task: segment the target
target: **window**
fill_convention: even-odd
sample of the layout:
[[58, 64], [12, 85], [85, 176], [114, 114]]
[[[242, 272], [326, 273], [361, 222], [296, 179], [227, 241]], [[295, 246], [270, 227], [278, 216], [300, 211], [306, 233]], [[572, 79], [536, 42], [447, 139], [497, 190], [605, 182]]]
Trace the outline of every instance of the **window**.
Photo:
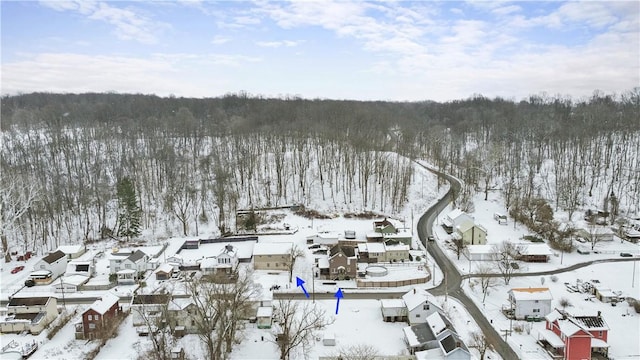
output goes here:
[[40, 264], [40, 269], [45, 269], [46, 266], [43, 264], [41, 266]]
[[539, 303], [539, 300], [536, 300], [533, 302], [538, 303]]
[[92, 321], [93, 317], [92, 315], [88, 315], [88, 321]]
[[420, 314], [416, 314], [416, 318], [420, 318], [422, 316]]
[[599, 338], [602, 338], [603, 336], [603, 331], [599, 331]]
[[346, 271], [347, 269], [347, 272], [350, 272], [350, 267], [347, 267]]
[[95, 315], [94, 318], [94, 320], [98, 321], [99, 319], [100, 321], [100, 315]]
[[425, 304], [424, 306], [423, 304], [423, 310], [428, 310], [430, 309], [430, 305], [429, 304]]
[[131, 264], [125, 264], [125, 268], [127, 269], [131, 269]]
[[97, 326], [93, 323], [90, 323], [89, 326], [90, 329], [95, 329], [96, 327]]
[[270, 263], [267, 262], [267, 267], [270, 267]]
[[533, 309], [533, 311], [532, 309], [533, 313], [539, 313], [540, 311], [540, 309]]

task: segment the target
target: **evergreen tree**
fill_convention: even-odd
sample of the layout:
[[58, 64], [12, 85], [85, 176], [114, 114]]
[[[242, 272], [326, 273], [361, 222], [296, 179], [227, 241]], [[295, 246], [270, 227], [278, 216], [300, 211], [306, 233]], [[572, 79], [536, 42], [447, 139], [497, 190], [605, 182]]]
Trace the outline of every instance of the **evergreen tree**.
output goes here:
[[124, 177], [117, 183], [118, 211], [118, 221], [119, 225], [117, 234], [121, 237], [126, 237], [128, 241], [133, 237], [139, 236], [141, 233], [140, 227], [142, 211], [138, 203], [136, 192], [133, 182], [129, 177]]

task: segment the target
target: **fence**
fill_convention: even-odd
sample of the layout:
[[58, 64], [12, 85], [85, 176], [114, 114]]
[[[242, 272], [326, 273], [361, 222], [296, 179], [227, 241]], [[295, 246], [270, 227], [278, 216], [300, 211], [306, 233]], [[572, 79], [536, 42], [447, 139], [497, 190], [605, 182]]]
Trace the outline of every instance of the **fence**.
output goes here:
[[431, 278], [430, 274], [423, 277], [406, 280], [384, 281], [365, 281], [358, 279], [357, 282], [357, 288], [373, 288], [396, 287], [412, 285], [421, 284], [428, 282]]

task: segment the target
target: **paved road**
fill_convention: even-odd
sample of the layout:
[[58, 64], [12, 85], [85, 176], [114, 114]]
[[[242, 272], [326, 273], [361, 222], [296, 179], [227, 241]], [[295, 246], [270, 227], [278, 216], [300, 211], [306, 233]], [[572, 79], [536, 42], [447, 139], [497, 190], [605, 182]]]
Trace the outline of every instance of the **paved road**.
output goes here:
[[426, 239], [431, 235], [434, 222], [438, 214], [455, 198], [455, 194], [459, 194], [461, 186], [460, 182], [451, 176], [429, 169], [431, 171], [446, 178], [451, 185], [450, 190], [432, 207], [419, 219], [418, 226], [418, 235], [422, 243], [426, 246], [429, 253], [434, 259], [445, 275], [446, 281], [429, 291], [434, 295], [442, 295], [446, 294], [460, 301], [480, 328], [487, 340], [500, 355], [504, 359], [517, 359], [518, 355], [514, 351], [502, 338], [496, 331], [481, 311], [470, 298], [466, 296], [460, 287], [461, 285], [462, 277], [458, 271], [436, 242], [427, 242]]

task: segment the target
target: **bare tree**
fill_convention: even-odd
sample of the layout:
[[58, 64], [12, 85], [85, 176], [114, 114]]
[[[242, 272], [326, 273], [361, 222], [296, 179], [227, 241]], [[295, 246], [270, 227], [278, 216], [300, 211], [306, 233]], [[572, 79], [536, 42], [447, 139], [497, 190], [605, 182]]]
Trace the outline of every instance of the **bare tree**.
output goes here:
[[35, 184], [31, 183], [20, 185], [18, 179], [3, 176], [2, 181], [2, 185], [0, 185], [0, 236], [2, 243], [2, 250], [4, 254], [5, 262], [10, 262], [11, 258], [7, 235], [9, 231], [15, 230], [14, 227], [18, 224], [20, 220], [29, 210], [36, 201], [39, 195]]
[[285, 300], [279, 300], [274, 309], [274, 320], [278, 326], [274, 327], [275, 337], [273, 341], [278, 347], [281, 360], [288, 360], [300, 346], [306, 349], [312, 345], [315, 332], [323, 329], [333, 322], [327, 318], [325, 310], [320, 307], [315, 303], [287, 299]]
[[335, 357], [342, 360], [375, 360], [379, 355], [379, 350], [374, 346], [366, 344], [358, 344], [340, 348], [337, 355]]
[[496, 268], [501, 275], [506, 285], [508, 285], [513, 274], [519, 271], [519, 266], [515, 261], [524, 249], [524, 245], [512, 243], [513, 242], [505, 241], [500, 244], [493, 246], [492, 260], [493, 260]]
[[143, 306], [134, 310], [138, 319], [141, 319], [144, 325], [148, 330], [148, 337], [151, 341], [152, 347], [143, 353], [139, 355], [139, 359], [167, 360], [171, 359], [171, 349], [175, 343], [175, 339], [172, 334], [170, 329], [167, 325], [170, 323], [168, 307], [168, 303], [161, 305], [160, 309], [154, 308], [153, 312]]
[[462, 253], [466, 247], [465, 242], [461, 239], [455, 238], [453, 239], [447, 243], [449, 248], [456, 253], [457, 259], [459, 260]]
[[481, 331], [475, 331], [471, 333], [471, 338], [469, 347], [474, 348], [478, 351], [480, 356], [480, 360], [484, 360], [487, 351], [493, 350], [493, 346], [489, 342], [485, 336]]
[[489, 293], [489, 289], [493, 288], [497, 285], [495, 277], [491, 275], [494, 274], [490, 265], [486, 263], [481, 263], [477, 268], [476, 274], [479, 275], [479, 280], [483, 296], [482, 302], [484, 303], [487, 295]]
[[202, 279], [186, 281], [186, 292], [193, 297], [194, 303], [194, 310], [189, 316], [196, 329], [196, 334], [204, 344], [208, 359], [222, 359], [232, 350], [232, 346], [243, 326], [242, 320], [248, 318], [251, 307], [250, 301], [255, 297], [256, 291], [249, 272], [238, 272], [236, 281], [232, 283], [214, 283]]
[[301, 248], [296, 244], [297, 245], [293, 245], [290, 251], [290, 260], [288, 264], [287, 264], [289, 272], [289, 281], [291, 284], [292, 280], [293, 270], [297, 259], [305, 257], [305, 253], [303, 249]]

